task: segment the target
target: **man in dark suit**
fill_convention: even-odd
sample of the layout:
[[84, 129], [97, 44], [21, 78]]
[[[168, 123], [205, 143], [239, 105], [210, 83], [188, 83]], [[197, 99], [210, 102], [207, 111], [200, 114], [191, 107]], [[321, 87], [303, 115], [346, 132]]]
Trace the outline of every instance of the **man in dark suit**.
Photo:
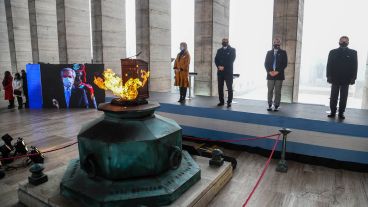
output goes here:
[[215, 65], [216, 65], [218, 69], [217, 74], [218, 81], [218, 85], [219, 101], [218, 106], [223, 106], [224, 104], [224, 82], [226, 82], [226, 85], [228, 90], [228, 94], [227, 107], [231, 107], [231, 105], [233, 97], [233, 91], [232, 87], [233, 81], [233, 64], [235, 60], [236, 56], [236, 52], [235, 48], [232, 48], [229, 44], [228, 38], [223, 38], [222, 41], [222, 47], [218, 49], [215, 58]]
[[58, 97], [58, 98], [53, 100], [53, 104], [57, 107], [64, 108], [78, 108], [80, 107], [85, 108], [89, 108], [90, 106], [90, 102], [88, 98], [86, 90], [83, 88], [77, 87], [75, 83], [76, 81], [76, 73], [73, 69], [69, 68], [64, 68], [61, 72], [61, 78], [63, 83], [62, 92], [63, 95]]
[[331, 50], [329, 54], [327, 65], [327, 81], [332, 84], [331, 88], [330, 105], [331, 113], [327, 116], [333, 119], [336, 115], [337, 107], [337, 102], [339, 94], [340, 93], [339, 109], [338, 114], [339, 119], [345, 119], [344, 113], [345, 111], [348, 96], [349, 84], [354, 85], [357, 77], [358, 62], [357, 57], [357, 51], [348, 48], [349, 40], [348, 36], [342, 36], [339, 41], [340, 48], [335, 49]]
[[[268, 106], [267, 110], [272, 112], [272, 106], [274, 103], [274, 111], [278, 111], [279, 109], [281, 98], [281, 94], [282, 84], [285, 79], [284, 71], [288, 64], [288, 60], [286, 51], [280, 48], [281, 42], [280, 38], [275, 38], [273, 42], [273, 49], [267, 52], [264, 65], [267, 73], [268, 98]], [[274, 102], [273, 97], [275, 93]]]

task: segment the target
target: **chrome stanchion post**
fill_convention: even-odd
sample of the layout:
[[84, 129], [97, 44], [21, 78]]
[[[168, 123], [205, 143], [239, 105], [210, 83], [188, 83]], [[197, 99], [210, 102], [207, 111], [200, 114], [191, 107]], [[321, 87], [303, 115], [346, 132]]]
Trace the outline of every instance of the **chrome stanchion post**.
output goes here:
[[190, 75], [189, 78], [189, 82], [190, 80], [189, 85], [189, 95], [188, 99], [191, 99], [191, 92], [192, 78], [193, 76]]
[[189, 72], [189, 85], [188, 90], [189, 88], [189, 94], [188, 98], [185, 98], [189, 100], [193, 98], [191, 96], [191, 92], [192, 86], [191, 88], [192, 82], [192, 77], [197, 75], [197, 73], [195, 72]]
[[[233, 80], [234, 80], [240, 77], [240, 74], [233, 74]], [[233, 84], [233, 97], [234, 95], [234, 90], [235, 92], [234, 87], [234, 81]], [[234, 104], [238, 103], [236, 101], [232, 101], [233, 105]]]
[[280, 130], [279, 130], [282, 134], [283, 135], [282, 146], [281, 157], [280, 161], [279, 161], [277, 166], [276, 171], [281, 172], [287, 172], [288, 170], [288, 165], [286, 159], [285, 161], [286, 151], [286, 147], [287, 135], [291, 132], [293, 132], [290, 129], [284, 128]]

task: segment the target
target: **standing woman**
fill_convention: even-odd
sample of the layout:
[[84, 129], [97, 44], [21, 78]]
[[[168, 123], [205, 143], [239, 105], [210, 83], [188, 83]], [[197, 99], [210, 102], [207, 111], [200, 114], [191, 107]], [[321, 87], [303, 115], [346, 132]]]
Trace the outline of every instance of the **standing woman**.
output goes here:
[[14, 90], [14, 94], [17, 98], [18, 104], [18, 109], [22, 109], [23, 107], [23, 101], [22, 97], [23, 93], [23, 82], [21, 77], [19, 73], [16, 73], [14, 78], [13, 85]]
[[181, 42], [183, 43], [180, 43], [180, 51], [177, 56], [175, 60], [174, 66], [175, 74], [175, 86], [179, 86], [180, 90], [180, 98], [178, 102], [182, 103], [185, 102], [186, 92], [187, 94], [187, 89], [189, 86], [189, 73], [190, 55], [187, 49], [187, 45], [185, 42]]
[[12, 84], [13, 80], [13, 77], [12, 77], [10, 72], [9, 71], [5, 71], [4, 76], [4, 78], [2, 82], [3, 87], [5, 92], [5, 94], [4, 98], [9, 101], [8, 109], [10, 109], [14, 108], [14, 103], [13, 88]]

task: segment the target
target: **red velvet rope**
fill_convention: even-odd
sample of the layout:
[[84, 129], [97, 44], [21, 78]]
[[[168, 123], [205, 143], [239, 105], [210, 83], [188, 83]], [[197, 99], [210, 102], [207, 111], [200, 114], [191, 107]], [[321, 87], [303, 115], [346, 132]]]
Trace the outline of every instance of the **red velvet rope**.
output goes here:
[[[263, 178], [269, 165], [275, 151], [281, 135], [279, 132], [278, 134], [274, 134], [266, 136], [256, 137], [245, 138], [228, 140], [216, 140], [203, 138], [185, 137], [185, 139], [190, 140], [201, 141], [222, 142], [234, 142], [245, 141], [261, 139], [273, 137], [277, 136], [276, 140], [275, 138], [275, 143], [273, 147], [269, 157], [263, 169], [261, 174], [252, 190], [242, 207], [245, 207], [248, 203]], [[7, 160], [11, 160], [38, 155], [40, 154], [38, 153], [34, 153], [32, 154], [28, 154], [24, 155], [5, 158], [1, 158], [0, 161]], [[78, 143], [78, 141], [77, 141], [70, 144], [66, 145], [65, 146], [42, 152], [41, 153], [45, 154], [51, 152], [53, 152], [59, 150], [64, 149]]]
[[252, 190], [242, 207], [245, 207], [251, 198], [258, 186], [264, 176], [267, 169], [269, 165], [274, 153], [280, 138], [281, 134], [279, 134], [276, 140], [269, 157], [263, 169], [261, 174]]
[[265, 136], [260, 136], [244, 138], [236, 139], [229, 139], [225, 140], [215, 139], [202, 138], [188, 137], [184, 137], [185, 140], [202, 141], [219, 142], [233, 142], [248, 141], [262, 139], [273, 137], [279, 136], [282, 134], [278, 133], [277, 134], [273, 134]]
[[[17, 156], [5, 158], [0, 158], [0, 161], [7, 160], [12, 160], [21, 158], [26, 157], [35, 156], [40, 154], [38, 153], [34, 153], [32, 154], [28, 154]], [[51, 152], [63, 149], [71, 146], [79, 142], [77, 141], [75, 142], [74, 142], [70, 144], [66, 145], [62, 147], [57, 148], [50, 150], [49, 150], [42, 152], [41, 153], [45, 154]]]

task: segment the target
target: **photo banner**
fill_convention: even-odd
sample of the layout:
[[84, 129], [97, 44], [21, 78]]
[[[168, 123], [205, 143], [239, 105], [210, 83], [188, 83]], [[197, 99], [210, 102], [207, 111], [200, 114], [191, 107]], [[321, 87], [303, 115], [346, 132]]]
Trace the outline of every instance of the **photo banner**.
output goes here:
[[[27, 75], [33, 79], [28, 80], [28, 85], [34, 85], [39, 86], [30, 93], [29, 92], [30, 100], [30, 108], [40, 108], [31, 106], [40, 106], [40, 98], [31, 98], [32, 94], [38, 94], [37, 97], [42, 96], [42, 108], [97, 108], [98, 104], [105, 102], [105, 91], [97, 87], [93, 82], [95, 76], [100, 76], [104, 69], [104, 64], [27, 64]], [[39, 69], [35, 71], [36, 65], [39, 65]], [[37, 103], [31, 102], [37, 99]]]

